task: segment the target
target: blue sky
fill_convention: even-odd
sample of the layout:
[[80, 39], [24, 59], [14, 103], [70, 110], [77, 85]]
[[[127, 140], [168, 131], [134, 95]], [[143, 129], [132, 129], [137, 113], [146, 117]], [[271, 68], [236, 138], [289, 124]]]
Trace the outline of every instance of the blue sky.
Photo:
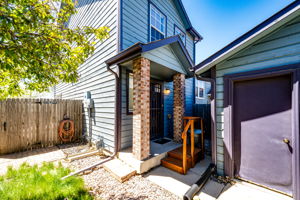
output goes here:
[[205, 38], [196, 45], [196, 65], [238, 37], [286, 6], [294, 0], [182, 0], [183, 3], [193, 25], [198, 32]]

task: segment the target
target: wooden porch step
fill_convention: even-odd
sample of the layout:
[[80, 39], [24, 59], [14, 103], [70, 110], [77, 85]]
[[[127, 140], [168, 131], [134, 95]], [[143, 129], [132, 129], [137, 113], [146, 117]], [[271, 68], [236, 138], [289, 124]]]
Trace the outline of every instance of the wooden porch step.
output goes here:
[[[182, 146], [169, 152], [167, 157], [161, 160], [161, 162], [162, 166], [163, 166], [179, 173], [184, 174], [183, 167], [183, 148]], [[187, 150], [187, 170], [189, 170], [193, 165], [190, 151], [191, 151], [190, 147], [188, 147]], [[200, 155], [201, 149], [197, 148], [195, 148], [194, 153], [195, 162], [194, 165], [200, 159]]]
[[182, 160], [170, 157], [167, 157], [161, 160], [161, 165], [167, 168], [177, 172], [181, 174], [184, 174], [183, 167], [183, 165]]
[[[168, 151], [168, 156], [174, 158], [181, 160], [183, 159], [183, 148], [182, 146], [180, 147], [169, 152]], [[194, 156], [196, 163], [199, 160], [200, 156], [201, 149], [197, 148], [195, 148], [194, 151]], [[191, 161], [191, 148], [189, 147], [187, 147], [187, 158], [188, 162]]]

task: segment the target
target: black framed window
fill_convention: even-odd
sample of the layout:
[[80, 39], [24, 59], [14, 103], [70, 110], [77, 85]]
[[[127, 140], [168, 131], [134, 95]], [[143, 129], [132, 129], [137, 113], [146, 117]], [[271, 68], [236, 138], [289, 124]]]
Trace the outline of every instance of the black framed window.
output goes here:
[[157, 8], [152, 4], [150, 4], [150, 40], [153, 41], [159, 40], [165, 38], [166, 26], [166, 16], [161, 12], [160, 12], [158, 8]]
[[126, 82], [127, 92], [127, 113], [128, 115], [133, 113], [133, 73], [129, 71], [127, 71], [126, 76], [127, 76], [126, 80], [127, 84]]

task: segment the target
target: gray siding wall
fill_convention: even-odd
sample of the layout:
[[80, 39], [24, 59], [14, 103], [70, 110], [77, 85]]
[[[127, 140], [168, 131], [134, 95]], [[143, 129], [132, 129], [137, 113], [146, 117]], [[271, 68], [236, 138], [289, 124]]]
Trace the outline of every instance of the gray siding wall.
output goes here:
[[127, 74], [126, 69], [122, 69], [122, 74], [121, 78], [122, 78], [121, 82], [122, 104], [122, 113], [121, 120], [122, 118], [121, 127], [121, 149], [124, 149], [132, 146], [132, 142], [133, 126], [132, 115], [128, 115], [127, 112], [127, 76], [126, 78]]
[[244, 50], [223, 62], [217, 65], [216, 70], [216, 105], [217, 137], [217, 163], [218, 173], [223, 174], [224, 166], [224, 149], [223, 145], [224, 131], [224, 116], [223, 99], [224, 95], [223, 92], [224, 88], [223, 81], [223, 75], [249, 71], [269, 68], [296, 63], [300, 63], [300, 17], [297, 18], [280, 29], [257, 42], [250, 47]]
[[[122, 8], [123, 6], [122, 15], [122, 33], [123, 37], [121, 42], [122, 46], [121, 48], [122, 50], [127, 48], [138, 42], [148, 43], [149, 37], [149, 12], [148, 14], [149, 8], [149, 2], [152, 3], [162, 11], [167, 17], [167, 33], [166, 37], [174, 36], [174, 24], [176, 24], [182, 31], [186, 31], [185, 30], [183, 23], [178, 13], [172, 0], [122, 0]], [[189, 53], [191, 58], [193, 59], [193, 55], [194, 49], [193, 40], [189, 33], [186, 32], [186, 47]]]
[[79, 0], [77, 7], [78, 13], [72, 16], [69, 21], [68, 26], [72, 28], [87, 26], [98, 27], [107, 26], [111, 29], [110, 34], [110, 38], [101, 43], [97, 42], [95, 46], [96, 48], [94, 54], [87, 59], [85, 63], [80, 66], [78, 70], [80, 77], [77, 83], [73, 84], [60, 84], [55, 87], [55, 95], [60, 96], [65, 99], [83, 99], [84, 94], [87, 90], [91, 92], [95, 107], [92, 114], [92, 118], [90, 119], [87, 114], [87, 109], [84, 109], [84, 132], [88, 134], [92, 132], [93, 141], [101, 141], [105, 148], [112, 151], [114, 146], [114, 117], [115, 107], [114, 103], [115, 97], [115, 82], [114, 77], [111, 73], [107, 71], [104, 61], [117, 53], [117, 38], [118, 0]]

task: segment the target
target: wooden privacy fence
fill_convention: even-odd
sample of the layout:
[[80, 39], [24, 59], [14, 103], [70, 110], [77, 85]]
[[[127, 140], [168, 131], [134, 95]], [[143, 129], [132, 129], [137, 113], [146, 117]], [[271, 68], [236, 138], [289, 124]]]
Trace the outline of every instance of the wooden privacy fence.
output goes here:
[[26, 150], [41, 147], [45, 147], [63, 143], [58, 136], [58, 128], [60, 121], [64, 119], [64, 115], [74, 121], [75, 132], [74, 134], [73, 141], [81, 137], [82, 133], [82, 101], [80, 100], [45, 99], [8, 99], [4, 101], [0, 101], [0, 155], [3, 154]]

